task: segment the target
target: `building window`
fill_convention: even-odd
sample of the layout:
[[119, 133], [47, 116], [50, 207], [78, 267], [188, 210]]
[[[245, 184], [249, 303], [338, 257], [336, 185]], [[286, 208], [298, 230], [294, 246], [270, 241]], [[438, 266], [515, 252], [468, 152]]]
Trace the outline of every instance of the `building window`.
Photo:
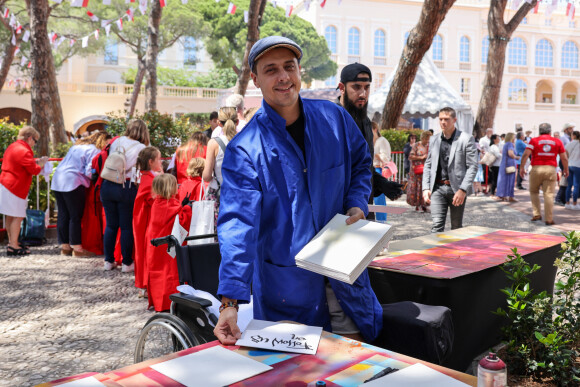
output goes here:
[[569, 21], [569, 28], [574, 29], [575, 27], [575, 21]]
[[354, 27], [349, 29], [348, 36], [348, 55], [360, 55], [360, 32], [356, 27], [355, 29]]
[[468, 37], [464, 36], [462, 36], [460, 40], [460, 62], [467, 63], [471, 62], [470, 61], [470, 41]]
[[328, 87], [335, 87], [338, 85], [336, 75], [333, 75], [325, 80], [325, 86]]
[[378, 89], [383, 86], [383, 85], [386, 80], [386, 74], [384, 73], [376, 73], [375, 75], [376, 77], [375, 86], [376, 84], [375, 89]]
[[184, 48], [184, 65], [194, 66], [195, 65], [197, 60], [196, 55], [196, 42], [194, 38], [192, 37], [186, 37], [184, 40], [183, 44]]
[[486, 64], [489, 50], [489, 36], [485, 36], [482, 41], [482, 56], [481, 58], [482, 64]]
[[551, 44], [546, 39], [542, 39], [536, 44], [535, 63], [535, 67], [549, 67], [549, 68], [553, 67], [553, 49]]
[[104, 64], [109, 65], [117, 65], [118, 63], [118, 43], [116, 42], [108, 41], [106, 44], [105, 48], [104, 59]]
[[375, 31], [374, 36], [374, 56], [377, 57], [385, 57], [385, 41], [386, 43], [385, 37], [385, 33], [384, 31], [379, 29]]
[[336, 27], [332, 26], [327, 26], [325, 30], [325, 38], [327, 42], [328, 47], [332, 54], [336, 54], [337, 52], [337, 31]]
[[526, 18], [525, 16], [522, 20], [521, 24], [528, 24], [527, 16]]
[[508, 101], [515, 102], [527, 102], [527, 84], [523, 80], [519, 79], [514, 79], [509, 83], [508, 90]]
[[576, 95], [574, 94], [566, 94], [564, 99], [563, 102], [565, 104], [576, 104]]
[[578, 69], [578, 61], [579, 51], [577, 46], [573, 41], [568, 41], [563, 44], [562, 50], [562, 54], [561, 67], [565, 69]]
[[527, 66], [527, 47], [525, 42], [521, 38], [517, 37], [509, 41], [508, 48], [508, 65], [514, 65]]
[[432, 56], [433, 60], [440, 61], [444, 60], [443, 59], [443, 41], [441, 35], [440, 36], [439, 34], [434, 37], [431, 48], [432, 50]]
[[552, 20], [550, 18], [546, 18], [544, 21], [544, 25], [547, 26], [551, 26], [552, 24]]
[[470, 92], [470, 79], [468, 78], [461, 78], [460, 92], [463, 93], [469, 94]]

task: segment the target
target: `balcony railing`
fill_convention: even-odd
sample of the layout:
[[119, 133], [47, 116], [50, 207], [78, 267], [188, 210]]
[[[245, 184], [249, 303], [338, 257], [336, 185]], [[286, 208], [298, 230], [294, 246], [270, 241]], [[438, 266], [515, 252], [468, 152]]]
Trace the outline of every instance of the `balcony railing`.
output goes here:
[[459, 66], [460, 70], [471, 70], [471, 64], [469, 63], [460, 63]]
[[380, 65], [385, 66], [387, 63], [386, 58], [384, 57], [374, 57], [374, 65]]
[[536, 67], [535, 70], [535, 74], [538, 75], [554, 75], [555, 73], [554, 69], [550, 68], [546, 68]]
[[555, 110], [555, 104], [553, 103], [535, 102], [535, 109], [544, 111], [547, 110]]
[[444, 63], [443, 61], [435, 60], [434, 61], [434, 62], [436, 66], [436, 67], [441, 69], [444, 68]]
[[349, 55], [348, 58], [348, 64], [354, 63], [357, 62], [361, 63], [360, 62], [360, 56], [354, 55]]

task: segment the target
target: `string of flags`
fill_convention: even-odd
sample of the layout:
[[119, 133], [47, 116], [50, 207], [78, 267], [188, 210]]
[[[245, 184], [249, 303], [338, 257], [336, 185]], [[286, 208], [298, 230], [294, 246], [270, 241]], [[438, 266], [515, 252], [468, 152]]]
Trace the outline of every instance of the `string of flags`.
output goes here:
[[[558, 0], [538, 0], [534, 7], [533, 12], [536, 15], [539, 11], [540, 3], [545, 4], [544, 16], [549, 17], [557, 10], [559, 5], [564, 3]], [[566, 10], [565, 13], [569, 20], [573, 22], [575, 15], [575, 0], [569, 0], [565, 2], [566, 6]], [[510, 8], [515, 11], [517, 10], [522, 3], [524, 1], [530, 5], [534, 0], [512, 0]]]

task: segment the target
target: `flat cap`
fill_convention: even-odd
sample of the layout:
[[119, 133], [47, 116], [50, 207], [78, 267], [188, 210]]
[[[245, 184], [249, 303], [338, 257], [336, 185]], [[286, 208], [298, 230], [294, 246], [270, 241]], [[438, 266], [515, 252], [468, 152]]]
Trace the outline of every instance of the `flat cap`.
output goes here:
[[251, 71], [254, 72], [254, 67], [257, 60], [263, 55], [269, 51], [276, 48], [286, 48], [293, 52], [300, 63], [303, 54], [299, 45], [290, 39], [280, 36], [270, 36], [259, 40], [253, 45], [248, 57], [248, 61]]

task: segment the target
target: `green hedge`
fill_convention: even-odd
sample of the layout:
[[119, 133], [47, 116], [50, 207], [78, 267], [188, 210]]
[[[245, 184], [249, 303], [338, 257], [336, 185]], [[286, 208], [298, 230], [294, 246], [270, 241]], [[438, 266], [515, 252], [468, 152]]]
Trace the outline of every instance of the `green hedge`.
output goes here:
[[26, 123], [21, 123], [20, 125], [16, 125], [9, 122], [7, 118], [0, 118], [0, 158], [2, 158], [7, 147], [15, 141], [17, 137], [19, 131]]
[[403, 151], [404, 145], [406, 144], [407, 140], [409, 134], [414, 134], [417, 136], [417, 140], [419, 140], [423, 130], [419, 129], [403, 130], [390, 129], [386, 130], [381, 130], [381, 135], [387, 139], [391, 147], [391, 151]]

